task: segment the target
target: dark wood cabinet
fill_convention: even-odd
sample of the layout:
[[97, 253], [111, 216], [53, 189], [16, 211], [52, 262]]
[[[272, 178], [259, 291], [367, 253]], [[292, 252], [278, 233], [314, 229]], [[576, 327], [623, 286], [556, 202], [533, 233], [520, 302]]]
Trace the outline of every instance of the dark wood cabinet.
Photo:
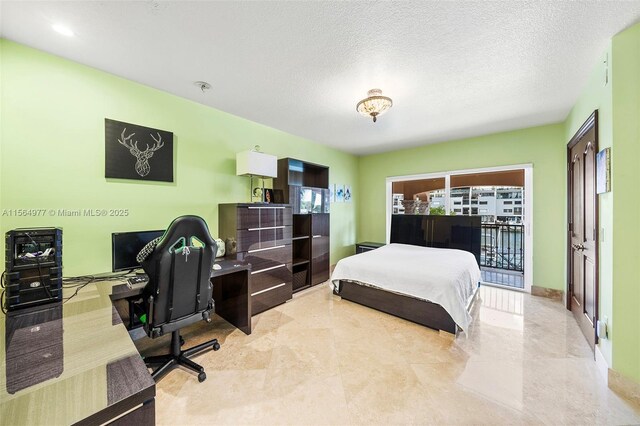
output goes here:
[[385, 245], [384, 243], [374, 242], [362, 242], [356, 244], [356, 254], [362, 253], [376, 249], [381, 247]]
[[236, 240], [237, 253], [226, 253], [226, 258], [246, 261], [252, 264], [250, 283], [252, 307], [252, 316], [285, 302], [292, 298], [292, 249], [293, 225], [292, 210], [289, 205], [263, 204], [219, 204], [219, 237], [223, 239], [232, 238]]
[[329, 214], [323, 213], [311, 215], [311, 228], [312, 232], [311, 247], [311, 285], [319, 284], [329, 279], [330, 247], [330, 238], [329, 234], [330, 228], [330, 219]]
[[326, 189], [328, 192], [329, 184], [329, 168], [324, 166], [291, 158], [278, 159], [278, 177], [273, 180], [274, 198], [274, 202], [286, 203], [290, 204], [293, 208], [294, 213], [299, 213], [299, 199], [298, 195], [301, 188], [307, 188]]
[[288, 158], [278, 160], [278, 177], [273, 180], [274, 198], [276, 202], [290, 203], [292, 211], [292, 234], [291, 239], [293, 292], [298, 291], [323, 282], [329, 279], [330, 267], [330, 225], [329, 204], [329, 167]]

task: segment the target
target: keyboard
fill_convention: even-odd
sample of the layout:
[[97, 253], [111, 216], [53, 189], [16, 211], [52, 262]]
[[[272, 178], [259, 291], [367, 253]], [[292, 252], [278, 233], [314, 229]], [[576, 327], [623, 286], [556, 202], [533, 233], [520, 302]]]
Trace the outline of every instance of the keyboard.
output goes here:
[[131, 289], [144, 287], [148, 283], [149, 279], [148, 275], [144, 274], [140, 275], [137, 275], [133, 277], [128, 278], [127, 282], [127, 286]]

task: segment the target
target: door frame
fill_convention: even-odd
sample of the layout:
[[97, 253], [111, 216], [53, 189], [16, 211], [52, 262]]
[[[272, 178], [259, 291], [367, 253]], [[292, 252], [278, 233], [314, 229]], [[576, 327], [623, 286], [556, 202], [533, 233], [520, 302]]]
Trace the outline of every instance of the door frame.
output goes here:
[[533, 281], [533, 170], [533, 164], [531, 163], [479, 168], [443, 171], [428, 173], [386, 177], [386, 244], [389, 244], [390, 238], [392, 207], [392, 183], [399, 182], [435, 178], [445, 178], [445, 189], [447, 190], [445, 204], [446, 214], [449, 214], [450, 208], [450, 203], [448, 191], [450, 188], [450, 175], [482, 173], [501, 171], [524, 170], [524, 218], [523, 223], [525, 230], [525, 239], [524, 246], [525, 252], [524, 263], [524, 289], [508, 287], [512, 290], [530, 293]]
[[[580, 140], [585, 134], [593, 128], [595, 133], [594, 144], [594, 149], [597, 155], [599, 146], [598, 110], [595, 110], [582, 125], [570, 140], [567, 145], [567, 151], [566, 158], [567, 168], [566, 173], [567, 183], [566, 240], [566, 263], [565, 304], [567, 309], [571, 312], [571, 301], [572, 293], [570, 287], [572, 272], [570, 267], [571, 263], [571, 231], [569, 227], [571, 216], [572, 199], [570, 190], [571, 188], [571, 172], [570, 168], [571, 160], [571, 150]], [[594, 217], [595, 223], [595, 292], [595, 313], [594, 324], [595, 344], [598, 345], [597, 326], [597, 322], [599, 319], [599, 274], [600, 242], [599, 209], [599, 200], [597, 192], [597, 185], [594, 184], [594, 199], [596, 204]]]

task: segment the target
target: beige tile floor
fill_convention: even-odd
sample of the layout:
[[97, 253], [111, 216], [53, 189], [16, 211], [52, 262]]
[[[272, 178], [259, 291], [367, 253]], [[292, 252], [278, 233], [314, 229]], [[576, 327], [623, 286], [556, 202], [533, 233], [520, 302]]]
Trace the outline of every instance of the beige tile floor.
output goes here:
[[[474, 322], [467, 336], [462, 335], [454, 341], [429, 329], [332, 296], [326, 284], [294, 296], [292, 301], [253, 318], [254, 331], [249, 337], [217, 317], [213, 324], [199, 323], [183, 332], [188, 346], [216, 336], [222, 344], [221, 351], [204, 353], [194, 359], [205, 367], [208, 379], [200, 384], [193, 373], [178, 368], [171, 372], [157, 385], [156, 414], [158, 424], [177, 425], [204, 424], [294, 424], [298, 425], [405, 424], [640, 424], [640, 407], [635, 407], [608, 389], [596, 368], [592, 353], [570, 313], [558, 302], [497, 288], [481, 287], [481, 303], [473, 310]], [[167, 341], [160, 339], [153, 341], [145, 338], [137, 342], [144, 354], [167, 349]]]

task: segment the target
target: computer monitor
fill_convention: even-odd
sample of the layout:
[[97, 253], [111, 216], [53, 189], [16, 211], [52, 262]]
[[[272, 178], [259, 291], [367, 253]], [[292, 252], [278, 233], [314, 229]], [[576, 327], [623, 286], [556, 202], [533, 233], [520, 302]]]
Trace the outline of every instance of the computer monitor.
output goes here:
[[165, 230], [156, 230], [152, 231], [140, 231], [134, 232], [112, 233], [112, 272], [130, 270], [142, 267], [136, 260], [137, 255], [146, 244], [156, 238], [160, 237], [164, 234]]

